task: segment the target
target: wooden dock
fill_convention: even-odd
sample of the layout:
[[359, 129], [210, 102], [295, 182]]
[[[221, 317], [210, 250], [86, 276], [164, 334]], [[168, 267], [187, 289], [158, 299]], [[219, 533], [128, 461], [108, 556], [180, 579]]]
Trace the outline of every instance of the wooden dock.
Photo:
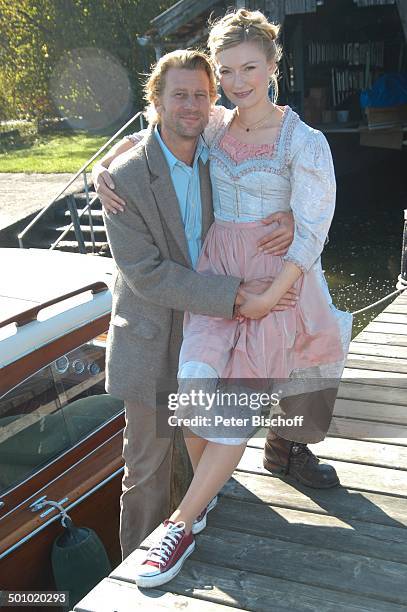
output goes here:
[[[136, 551], [83, 599], [74, 609], [78, 612], [127, 612], [138, 609], [182, 609], [219, 612], [230, 609], [275, 612], [405, 612], [407, 607], [407, 293], [401, 295], [358, 335], [352, 343], [329, 437], [311, 449], [336, 467], [342, 487], [325, 491], [290, 485], [271, 475], [262, 468], [263, 439], [252, 438], [237, 469], [222, 491], [219, 505], [210, 513], [206, 530], [197, 536], [197, 547], [176, 579], [160, 588], [139, 591], [132, 580], [135, 564], [144, 553], [142, 549]], [[141, 547], [148, 548], [148, 540]]]

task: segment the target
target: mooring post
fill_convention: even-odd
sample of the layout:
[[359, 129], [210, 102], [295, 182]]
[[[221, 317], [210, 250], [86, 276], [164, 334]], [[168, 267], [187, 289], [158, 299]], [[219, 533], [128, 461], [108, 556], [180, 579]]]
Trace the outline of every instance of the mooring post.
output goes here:
[[400, 283], [406, 287], [407, 281], [407, 208], [404, 211], [404, 221], [403, 236], [402, 245], [401, 264], [401, 268]]

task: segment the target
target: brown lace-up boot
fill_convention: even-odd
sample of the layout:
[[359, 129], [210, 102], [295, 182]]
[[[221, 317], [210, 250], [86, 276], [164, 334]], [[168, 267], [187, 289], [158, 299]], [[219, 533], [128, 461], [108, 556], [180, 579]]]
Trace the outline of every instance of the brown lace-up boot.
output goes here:
[[319, 459], [310, 451], [306, 444], [294, 442], [286, 440], [269, 430], [265, 445], [263, 461], [264, 468], [271, 472], [274, 475], [288, 481], [296, 481], [313, 488], [330, 488], [339, 485], [339, 479], [333, 466], [326, 464], [320, 463]]

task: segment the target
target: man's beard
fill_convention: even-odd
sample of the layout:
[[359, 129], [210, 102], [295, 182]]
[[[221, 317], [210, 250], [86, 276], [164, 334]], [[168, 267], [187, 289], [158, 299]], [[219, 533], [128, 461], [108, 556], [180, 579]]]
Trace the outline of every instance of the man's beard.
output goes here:
[[195, 138], [201, 134], [205, 128], [207, 124], [202, 117], [198, 117], [199, 121], [193, 126], [185, 125], [181, 119], [176, 120], [175, 125], [175, 132], [180, 136], [184, 137]]

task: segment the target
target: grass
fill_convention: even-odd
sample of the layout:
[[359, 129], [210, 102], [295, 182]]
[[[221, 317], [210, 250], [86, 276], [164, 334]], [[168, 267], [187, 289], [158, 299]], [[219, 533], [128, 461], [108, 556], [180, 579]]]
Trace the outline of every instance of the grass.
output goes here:
[[74, 133], [62, 133], [37, 136], [35, 140], [23, 142], [17, 146], [11, 146], [0, 151], [0, 172], [54, 173], [74, 173], [108, 140], [109, 136], [97, 136], [79, 132]]

